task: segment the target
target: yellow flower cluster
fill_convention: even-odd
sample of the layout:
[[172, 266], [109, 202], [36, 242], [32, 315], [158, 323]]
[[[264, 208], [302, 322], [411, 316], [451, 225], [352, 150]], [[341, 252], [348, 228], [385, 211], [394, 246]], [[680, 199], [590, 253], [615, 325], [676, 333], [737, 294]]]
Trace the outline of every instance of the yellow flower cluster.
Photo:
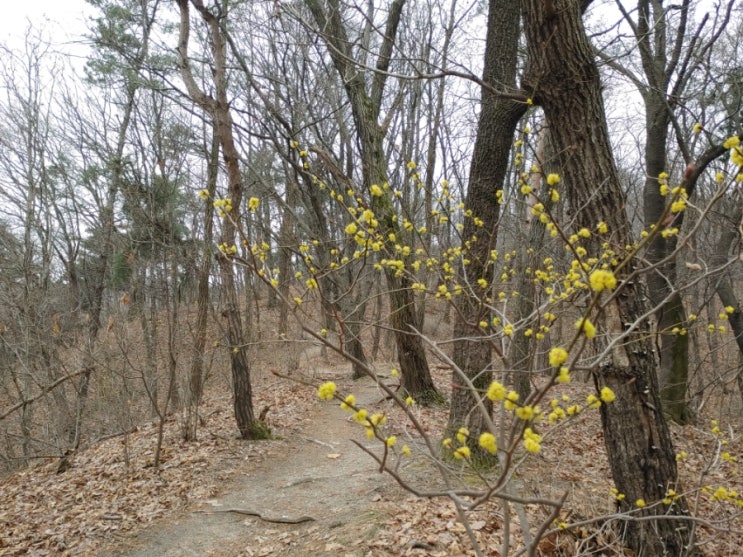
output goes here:
[[542, 436], [536, 433], [529, 426], [524, 430], [523, 437], [523, 445], [527, 452], [534, 454], [539, 453], [541, 449]]
[[329, 381], [322, 384], [318, 387], [318, 397], [322, 400], [331, 400], [334, 396], [336, 392], [337, 388], [336, 383]]
[[217, 212], [220, 217], [223, 217], [232, 210], [233, 206], [232, 205], [232, 199], [228, 198], [222, 199], [216, 199], [213, 203], [213, 207], [217, 208]]
[[587, 318], [582, 318], [577, 321], [575, 325], [577, 329], [581, 331], [588, 339], [592, 339], [595, 337], [596, 331], [595, 327], [591, 321]]
[[491, 454], [495, 454], [497, 451], [497, 443], [494, 435], [488, 432], [485, 432], [480, 435], [478, 442], [479, 446]]
[[559, 367], [568, 360], [568, 352], [564, 348], [560, 347], [555, 347], [550, 350], [549, 355], [549, 362], [550, 366], [555, 367]]
[[602, 269], [598, 269], [589, 274], [589, 283], [592, 290], [596, 292], [600, 292], [606, 289], [610, 290], [616, 288], [617, 280], [612, 271]]
[[237, 253], [237, 247], [234, 245], [229, 246], [226, 242], [221, 244], [218, 247], [219, 251], [227, 255], [233, 255]]

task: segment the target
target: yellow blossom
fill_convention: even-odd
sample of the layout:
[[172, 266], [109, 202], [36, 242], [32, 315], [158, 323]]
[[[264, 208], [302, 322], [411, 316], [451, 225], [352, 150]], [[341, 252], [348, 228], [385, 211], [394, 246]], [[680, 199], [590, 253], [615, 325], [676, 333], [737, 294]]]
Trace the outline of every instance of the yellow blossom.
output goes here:
[[383, 191], [378, 185], [374, 184], [372, 184], [370, 188], [370, 192], [372, 196], [378, 197], [383, 195]]
[[460, 447], [454, 451], [454, 457], [457, 459], [469, 459], [471, 454], [470, 448], [467, 445]]
[[561, 179], [559, 175], [560, 174], [552, 173], [547, 176], [546, 182], [547, 181], [548, 186], [553, 186], [559, 183]]
[[671, 204], [671, 212], [674, 213], [679, 213], [684, 211], [686, 207], [686, 200], [683, 198], [679, 198]]
[[367, 420], [368, 412], [367, 410], [362, 408], [357, 411], [353, 416], [354, 421], [361, 424], [365, 424]]
[[586, 400], [588, 408], [598, 408], [601, 406], [601, 402], [595, 395], [591, 394], [589, 395], [588, 395]]
[[376, 427], [382, 426], [386, 423], [387, 419], [385, 415], [381, 413], [375, 413], [369, 418], [368, 423]]
[[469, 430], [464, 427], [460, 427], [456, 435], [457, 440], [460, 444], [464, 444], [467, 440], [469, 435]]
[[592, 272], [589, 276], [589, 282], [592, 289], [596, 292], [600, 292], [606, 289], [611, 289], [616, 288], [617, 280], [613, 272], [603, 269], [599, 269]]
[[411, 450], [409, 446], [407, 445], [403, 445], [401, 451], [404, 455], [408, 456], [411, 454]]
[[600, 397], [602, 401], [606, 403], [610, 403], [615, 400], [616, 396], [612, 389], [606, 386], [601, 389], [600, 393]]
[[524, 406], [516, 409], [516, 414], [518, 418], [522, 420], [527, 421], [531, 420], [534, 416], [534, 411], [533, 407], [529, 406]]
[[480, 447], [492, 454], [495, 454], [497, 451], [497, 444], [494, 435], [488, 432], [485, 432], [480, 435], [478, 443]]
[[340, 405], [342, 409], [347, 410], [351, 410], [354, 405], [356, 400], [354, 395], [353, 394], [349, 394], [345, 399], [343, 403]]
[[737, 147], [740, 143], [740, 138], [737, 136], [731, 136], [723, 143], [723, 147], [726, 149], [731, 149]]
[[486, 394], [487, 398], [493, 401], [499, 401], [503, 400], [506, 396], [506, 391], [505, 387], [501, 383], [497, 381], [493, 381], [490, 385], [488, 389]]
[[563, 348], [559, 347], [555, 347], [550, 350], [549, 355], [549, 362], [552, 367], [558, 367], [568, 360], [568, 352]]
[[516, 403], [519, 398], [519, 394], [514, 391], [510, 391], [505, 398], [504, 405], [505, 409], [511, 411], [516, 408]]
[[335, 382], [329, 381], [324, 383], [318, 387], [318, 395], [321, 400], [331, 400], [335, 393], [337, 388]]
[[541, 449], [541, 444], [542, 437], [534, 432], [531, 427], [525, 429], [523, 436], [523, 440], [524, 448], [529, 452], [534, 454], [538, 453]]
[[248, 205], [250, 212], [255, 212], [258, 208], [260, 203], [259, 199], [255, 197], [251, 197], [249, 200]]
[[585, 318], [581, 318], [576, 322], [575, 327], [583, 332], [588, 339], [591, 339], [595, 337], [596, 331], [595, 327], [589, 319]]

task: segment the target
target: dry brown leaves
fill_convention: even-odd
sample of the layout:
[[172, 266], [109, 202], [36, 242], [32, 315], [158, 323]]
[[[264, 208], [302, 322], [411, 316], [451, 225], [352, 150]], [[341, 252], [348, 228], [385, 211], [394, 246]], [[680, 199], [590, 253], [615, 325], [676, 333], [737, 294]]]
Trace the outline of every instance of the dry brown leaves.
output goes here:
[[[263, 458], [275, 442], [244, 442], [236, 438], [229, 393], [221, 397], [211, 398], [202, 405], [201, 414], [207, 421], [200, 433], [201, 440], [194, 443], [181, 443], [177, 420], [171, 417], [165, 425], [165, 437], [159, 470], [153, 467], [157, 431], [155, 423], [146, 424], [130, 434], [104, 441], [74, 456], [71, 469], [61, 474], [57, 473], [58, 459], [50, 460], [6, 479], [0, 486], [0, 555], [94, 555], [103, 542], [109, 541], [124, 533], [170, 516], [176, 511], [186, 508], [192, 501], [209, 499], [224, 489], [226, 484], [245, 464]], [[255, 400], [256, 410], [269, 406], [268, 420], [279, 435], [298, 426], [313, 396], [306, 389], [274, 380], [265, 380]]]
[[[94, 555], [104, 542], [183, 510], [193, 502], [214, 497], [239, 470], [264, 457], [272, 442], [249, 443], [236, 440], [228, 393], [209, 399], [201, 410], [208, 422], [198, 443], [180, 444], [176, 420], [167, 422], [163, 461], [159, 471], [151, 467], [156, 429], [152, 423], [125, 437], [110, 439], [75, 456], [73, 468], [62, 474], [56, 474], [57, 461], [50, 461], [7, 479], [0, 487], [0, 552], [4, 555]], [[397, 489], [395, 496], [375, 497], [359, 502], [359, 513], [374, 509], [367, 519], [370, 534], [349, 544], [339, 541], [331, 529], [318, 524], [285, 528], [258, 523], [255, 535], [266, 542], [260, 555], [302, 554], [343, 555], [465, 556], [474, 554], [467, 534], [451, 502], [444, 499], [419, 500]], [[527, 458], [517, 473], [522, 496], [557, 498], [567, 491], [568, 498], [560, 518], [568, 523], [613, 513], [610, 471], [604, 449], [598, 412], [589, 410], [565, 428], [556, 428], [545, 438], [541, 454]], [[702, 415], [697, 426], [672, 428], [677, 451], [689, 455], [679, 463], [680, 478], [695, 516], [704, 521], [697, 530], [697, 540], [708, 555], [737, 555], [743, 542], [742, 510], [731, 503], [713, 500], [711, 493], [701, 488], [722, 486], [743, 493], [740, 417], [724, 422], [723, 437], [729, 441], [723, 446], [707, 425], [712, 416]], [[306, 417], [306, 410], [316, 402], [314, 389], [265, 376], [256, 385], [256, 412], [269, 405], [268, 419], [279, 436], [297, 429]], [[622, 554], [610, 527], [600, 522], [552, 535], [540, 544], [541, 555]], [[504, 507], [494, 500], [467, 515], [473, 532], [486, 555], [503, 555]], [[447, 419], [446, 407], [420, 409], [420, 417], [428, 433], [438, 439]], [[524, 542], [521, 523], [511, 507], [508, 555], [517, 552]], [[410, 432], [402, 412], [387, 406], [391, 427]], [[535, 504], [525, 509], [532, 527], [544, 520], [548, 510]], [[587, 385], [571, 384], [564, 391], [577, 401], [585, 396]], [[450, 379], [445, 368], [435, 370], [437, 385], [447, 385]], [[232, 554], [251, 555], [258, 553], [246, 550]], [[727, 463], [721, 457], [723, 451], [731, 455]]]

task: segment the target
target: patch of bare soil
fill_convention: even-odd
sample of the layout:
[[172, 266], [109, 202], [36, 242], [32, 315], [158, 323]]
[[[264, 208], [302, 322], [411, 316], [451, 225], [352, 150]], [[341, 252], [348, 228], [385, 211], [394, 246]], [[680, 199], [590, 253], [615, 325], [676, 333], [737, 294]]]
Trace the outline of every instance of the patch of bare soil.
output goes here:
[[[271, 555], [365, 555], [364, 542], [375, 533], [378, 523], [387, 517], [383, 500], [400, 497], [400, 489], [379, 473], [372, 459], [349, 440], [364, 438], [359, 436], [361, 430], [335, 402], [320, 403], [307, 414], [302, 428], [288, 433], [284, 440], [273, 444], [259, 464], [243, 461], [223, 495], [194, 502], [188, 509], [133, 536], [109, 554], [121, 557], [170, 557], [214, 555], [266, 556]], [[377, 386], [369, 378], [352, 385], [359, 403], [367, 408], [379, 407], [383, 398]], [[368, 441], [369, 448], [376, 451], [379, 445]], [[341, 384], [348, 383], [341, 378], [333, 378]]]

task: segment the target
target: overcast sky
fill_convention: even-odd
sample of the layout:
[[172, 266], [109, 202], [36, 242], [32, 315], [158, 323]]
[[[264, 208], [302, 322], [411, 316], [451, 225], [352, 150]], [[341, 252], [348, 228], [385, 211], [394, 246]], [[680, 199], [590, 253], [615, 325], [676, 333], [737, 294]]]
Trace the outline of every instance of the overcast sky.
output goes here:
[[30, 24], [37, 29], [44, 29], [47, 37], [51, 38], [54, 44], [62, 50], [66, 50], [65, 45], [79, 39], [86, 29], [85, 22], [85, 15], [92, 12], [84, 0], [4, 0], [3, 4], [2, 15], [0, 19], [0, 42], [10, 46], [20, 45]]

